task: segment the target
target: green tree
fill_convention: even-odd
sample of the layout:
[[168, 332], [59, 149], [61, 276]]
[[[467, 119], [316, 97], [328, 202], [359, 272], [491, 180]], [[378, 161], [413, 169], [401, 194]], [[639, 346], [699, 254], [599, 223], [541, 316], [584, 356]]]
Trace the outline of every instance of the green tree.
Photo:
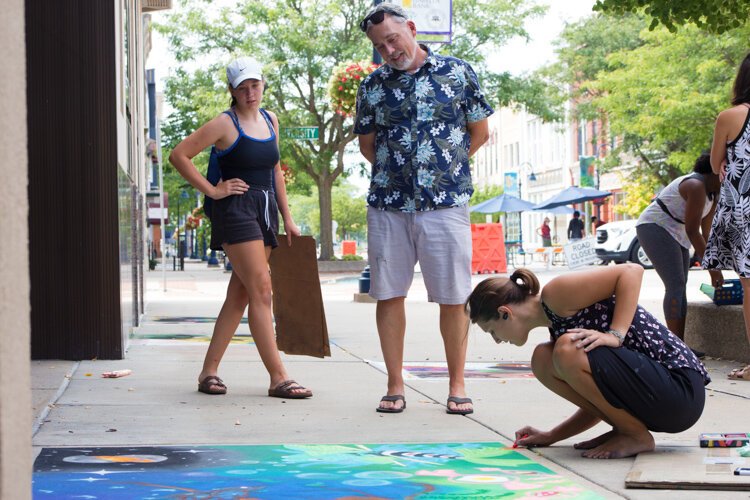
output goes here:
[[[504, 192], [503, 186], [499, 185], [489, 185], [482, 188], [476, 188], [472, 196], [471, 205], [476, 205], [492, 198], [498, 196]], [[470, 215], [470, 221], [473, 223], [482, 223], [486, 222], [486, 215], [488, 214], [471, 212]], [[498, 214], [492, 214], [494, 218]]]
[[[729, 105], [730, 89], [738, 64], [747, 52], [748, 28], [729, 31], [720, 35], [712, 34], [691, 25], [687, 25], [672, 33], [664, 28], [640, 32], [644, 43], [640, 47], [612, 54], [609, 58], [610, 70], [600, 72], [590, 86], [598, 93], [593, 105], [604, 110], [610, 122], [612, 134], [622, 138], [619, 150], [637, 158], [642, 167], [664, 184], [675, 177], [689, 170], [700, 152], [710, 147], [714, 122], [718, 112]], [[612, 163], [623, 159], [612, 157]]]
[[557, 62], [538, 71], [546, 78], [555, 83], [547, 89], [552, 99], [560, 106], [572, 98], [576, 103], [573, 116], [588, 119], [595, 119], [601, 116], [602, 110], [591, 104], [592, 100], [599, 95], [590, 84], [599, 74], [613, 69], [608, 58], [613, 53], [632, 50], [644, 44], [639, 34], [646, 26], [645, 18], [634, 15], [627, 14], [622, 16], [612, 16], [594, 15], [568, 25], [563, 30], [556, 44]]
[[[181, 95], [167, 98], [177, 103], [184, 116], [171, 119], [168, 135], [172, 141], [185, 136], [220, 110], [227, 97], [222, 71], [223, 66], [233, 55], [254, 54], [266, 64], [269, 87], [265, 96], [265, 105], [279, 116], [281, 127], [300, 126], [317, 126], [320, 139], [313, 141], [295, 141], [281, 138], [282, 156], [295, 173], [304, 172], [318, 188], [319, 199], [321, 259], [333, 258], [331, 226], [333, 208], [331, 192], [336, 181], [345, 171], [345, 147], [355, 139], [351, 120], [334, 113], [326, 96], [326, 84], [333, 69], [341, 63], [369, 59], [372, 46], [358, 28], [358, 23], [372, 4], [371, 0], [280, 0], [273, 2], [254, 0], [238, 3], [236, 7], [218, 8], [204, 0], [182, 0], [181, 7], [158, 30], [166, 35], [178, 61], [183, 62], [212, 58], [213, 63], [206, 65], [191, 78], [186, 73], [176, 74], [168, 91]], [[515, 36], [526, 37], [525, 20], [544, 11], [526, 0], [454, 0], [454, 36], [452, 45], [440, 47], [436, 50], [467, 58], [480, 74], [492, 104], [527, 103], [530, 110], [551, 118], [555, 113], [540, 96], [541, 82], [514, 78], [507, 74], [493, 75], [485, 72], [485, 54]]]
[[338, 224], [337, 232], [340, 239], [360, 239], [366, 237], [367, 217], [367, 204], [364, 195], [357, 196], [355, 193], [356, 188], [350, 184], [346, 184], [333, 189], [333, 218]]
[[556, 76], [561, 84], [572, 87], [578, 115], [587, 119], [602, 118], [608, 121], [609, 137], [617, 137], [617, 145], [599, 165], [602, 172], [621, 165], [635, 166], [628, 184], [627, 211], [632, 216], [653, 196], [654, 190], [690, 169], [699, 153], [710, 146], [713, 125], [717, 113], [728, 105], [731, 85], [738, 63], [747, 52], [748, 26], [718, 34], [708, 32], [690, 24], [677, 28], [673, 33], [663, 27], [648, 31], [648, 19], [638, 14], [615, 16], [599, 14], [567, 28], [563, 33], [558, 51], [560, 62], [547, 70]]
[[723, 0], [597, 0], [593, 10], [616, 15], [641, 10], [652, 19], [649, 29], [654, 30], [660, 23], [672, 32], [676, 32], [679, 26], [691, 23], [712, 32], [722, 33], [733, 28], [739, 28], [750, 16], [750, 0], [735, 0], [731, 1]]
[[320, 217], [317, 190], [313, 185], [310, 194], [294, 193], [289, 196], [289, 206], [294, 219], [300, 228], [303, 234], [311, 235], [319, 241], [320, 227]]

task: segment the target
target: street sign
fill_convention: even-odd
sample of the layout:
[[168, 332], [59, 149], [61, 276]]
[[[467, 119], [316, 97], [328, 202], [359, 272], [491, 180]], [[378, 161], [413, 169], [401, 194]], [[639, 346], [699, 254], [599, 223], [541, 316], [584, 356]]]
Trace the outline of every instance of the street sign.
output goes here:
[[596, 238], [591, 237], [579, 240], [575, 240], [566, 244], [564, 247], [564, 252], [570, 269], [574, 269], [589, 264], [593, 264], [597, 259], [595, 248]]
[[319, 127], [282, 127], [282, 133], [283, 137], [295, 140], [317, 140], [319, 137]]
[[422, 42], [445, 43], [450, 44], [452, 35], [452, 0], [393, 0], [393, 3], [399, 4], [406, 10], [410, 17], [415, 22], [417, 29], [417, 41]]

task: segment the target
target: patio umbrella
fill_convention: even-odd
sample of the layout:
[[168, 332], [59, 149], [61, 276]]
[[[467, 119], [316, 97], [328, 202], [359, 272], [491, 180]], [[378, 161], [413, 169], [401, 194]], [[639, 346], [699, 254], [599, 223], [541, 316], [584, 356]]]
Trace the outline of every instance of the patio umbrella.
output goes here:
[[554, 196], [536, 205], [535, 209], [538, 210], [555, 208], [555, 207], [585, 202], [612, 195], [611, 192], [597, 190], [597, 189], [586, 187], [570, 186]]
[[531, 211], [549, 213], [554, 215], [563, 214], [567, 215], [572, 214], [575, 210], [571, 207], [565, 205], [561, 205], [553, 208], [535, 208]]
[[534, 204], [511, 195], [502, 194], [480, 203], [470, 208], [470, 212], [475, 212], [488, 214], [500, 212], [510, 213], [526, 211], [534, 208]]

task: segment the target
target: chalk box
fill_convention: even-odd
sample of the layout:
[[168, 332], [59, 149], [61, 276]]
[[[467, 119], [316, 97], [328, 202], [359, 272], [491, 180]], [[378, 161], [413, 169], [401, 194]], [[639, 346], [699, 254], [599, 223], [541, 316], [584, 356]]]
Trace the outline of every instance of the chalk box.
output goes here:
[[700, 447], [704, 448], [723, 447], [742, 447], [750, 443], [750, 433], [700, 433]]

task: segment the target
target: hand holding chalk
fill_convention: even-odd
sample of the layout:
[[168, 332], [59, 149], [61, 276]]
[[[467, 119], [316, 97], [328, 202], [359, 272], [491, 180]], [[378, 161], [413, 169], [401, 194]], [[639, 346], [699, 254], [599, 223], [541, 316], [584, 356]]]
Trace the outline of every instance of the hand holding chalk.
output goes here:
[[512, 446], [513, 449], [518, 448], [519, 444], [518, 443], [519, 440], [524, 439], [528, 437], [528, 434], [522, 434], [521, 436], [517, 437]]

